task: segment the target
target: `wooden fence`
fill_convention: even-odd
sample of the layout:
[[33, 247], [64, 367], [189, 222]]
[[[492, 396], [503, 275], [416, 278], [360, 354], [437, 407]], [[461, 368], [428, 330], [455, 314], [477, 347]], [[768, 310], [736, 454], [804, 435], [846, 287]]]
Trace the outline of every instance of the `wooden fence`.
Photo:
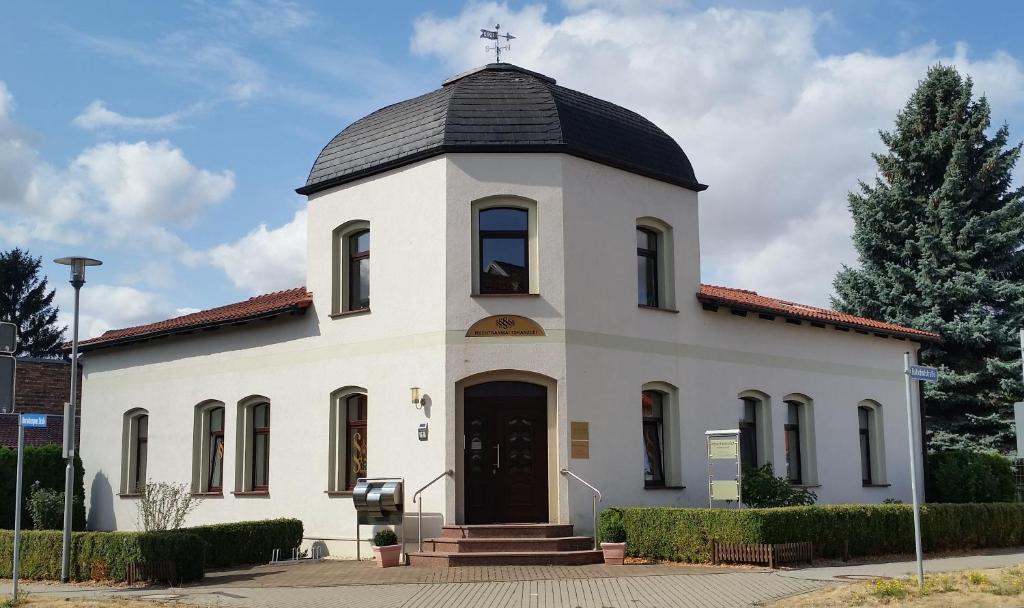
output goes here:
[[813, 544], [808, 542], [769, 544], [722, 543], [712, 542], [712, 560], [715, 564], [728, 562], [739, 563], [767, 564], [769, 568], [775, 569], [778, 564], [813, 561]]

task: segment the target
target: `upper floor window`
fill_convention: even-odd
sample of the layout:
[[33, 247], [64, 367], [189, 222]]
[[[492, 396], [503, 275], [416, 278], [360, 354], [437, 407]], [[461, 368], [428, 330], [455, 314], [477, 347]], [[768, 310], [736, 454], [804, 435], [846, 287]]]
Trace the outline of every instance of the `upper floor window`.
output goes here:
[[370, 249], [370, 230], [362, 230], [351, 235], [348, 239], [349, 248], [348, 261], [348, 297], [348, 310], [352, 311], [369, 309], [370, 300], [370, 271], [369, 267]]
[[479, 255], [479, 294], [524, 294], [530, 292], [529, 213], [527, 209], [504, 207], [491, 207], [479, 211], [478, 225]]
[[651, 229], [638, 227], [636, 231], [637, 243], [638, 302], [641, 306], [659, 307], [659, 269], [658, 234]]
[[370, 227], [368, 221], [356, 220], [344, 224], [333, 231], [332, 300], [332, 314], [336, 315], [351, 312], [369, 311], [370, 301]]
[[644, 482], [647, 487], [665, 485], [664, 417], [665, 401], [663, 392], [645, 389], [642, 393], [642, 402], [644, 457]]
[[133, 495], [142, 493], [145, 489], [147, 478], [148, 450], [148, 412], [142, 408], [127, 412], [124, 416], [122, 446], [122, 477], [120, 487], [120, 494]]

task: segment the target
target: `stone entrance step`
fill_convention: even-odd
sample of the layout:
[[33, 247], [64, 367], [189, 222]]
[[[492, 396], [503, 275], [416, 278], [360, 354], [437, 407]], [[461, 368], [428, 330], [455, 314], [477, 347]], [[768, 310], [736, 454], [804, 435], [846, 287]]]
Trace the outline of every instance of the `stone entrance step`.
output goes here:
[[424, 539], [424, 552], [409, 553], [409, 563], [413, 566], [440, 567], [518, 565], [574, 565], [595, 564], [603, 562], [602, 552], [593, 550], [591, 537], [574, 536], [572, 524], [490, 524], [486, 525], [458, 525], [444, 526], [440, 538]]

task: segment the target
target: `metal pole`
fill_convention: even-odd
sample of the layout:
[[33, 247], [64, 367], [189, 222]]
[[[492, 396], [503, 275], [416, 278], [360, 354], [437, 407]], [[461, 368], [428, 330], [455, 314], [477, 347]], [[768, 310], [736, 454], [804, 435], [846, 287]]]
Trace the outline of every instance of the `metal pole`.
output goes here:
[[70, 406], [64, 417], [64, 424], [65, 432], [64, 437], [66, 457], [63, 535], [61, 577], [61, 581], [65, 583], [69, 582], [69, 576], [71, 553], [71, 535], [73, 515], [74, 444], [75, 416], [77, 405], [78, 362], [79, 314], [79, 303], [81, 284], [73, 282], [75, 293], [71, 368], [71, 385]]
[[598, 529], [597, 522], [598, 524], [597, 509], [597, 495], [595, 494], [592, 496], [593, 500], [593, 534], [594, 544], [593, 548], [595, 551], [599, 548], [598, 537]]
[[20, 564], [20, 548], [23, 480], [24, 442], [24, 429], [18, 414], [18, 455], [16, 477], [16, 496], [14, 530], [13, 564], [12, 569], [13, 586], [12, 593], [12, 602], [17, 605], [18, 599], [18, 584]]
[[914, 530], [916, 559], [918, 582], [919, 588], [924, 589], [924, 576], [921, 533], [920, 508], [917, 487], [917, 457], [912, 402], [912, 390], [910, 372], [910, 352], [904, 352], [904, 366], [907, 412], [907, 418], [911, 468], [910, 473], [913, 507]]

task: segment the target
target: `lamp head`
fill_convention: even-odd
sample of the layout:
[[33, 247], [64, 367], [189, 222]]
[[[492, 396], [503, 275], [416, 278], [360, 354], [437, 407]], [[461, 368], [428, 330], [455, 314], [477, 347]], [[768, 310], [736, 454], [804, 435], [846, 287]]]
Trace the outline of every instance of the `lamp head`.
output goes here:
[[420, 387], [411, 387], [411, 400], [413, 405], [418, 409], [422, 406], [421, 402]]
[[63, 257], [55, 259], [54, 262], [58, 264], [70, 266], [71, 270], [70, 283], [77, 288], [82, 286], [85, 282], [85, 266], [97, 266], [102, 264], [101, 260], [78, 256], [71, 256], [69, 257]]

